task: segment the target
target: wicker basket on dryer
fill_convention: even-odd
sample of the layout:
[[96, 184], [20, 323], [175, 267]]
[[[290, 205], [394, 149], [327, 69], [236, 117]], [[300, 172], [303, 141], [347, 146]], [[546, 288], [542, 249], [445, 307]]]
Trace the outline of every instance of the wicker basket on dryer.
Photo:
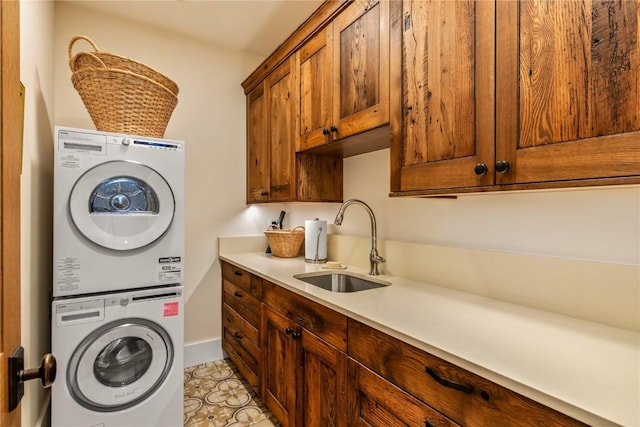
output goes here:
[[[91, 39], [85, 36], [76, 36], [71, 39], [69, 46], [69, 66], [72, 72], [71, 79], [94, 123], [97, 130], [154, 137], [163, 137], [168, 122], [177, 104], [178, 87], [176, 83], [158, 71], [142, 63], [123, 56], [101, 51]], [[79, 52], [73, 56], [73, 44], [79, 40], [85, 40], [93, 47], [93, 52]]]

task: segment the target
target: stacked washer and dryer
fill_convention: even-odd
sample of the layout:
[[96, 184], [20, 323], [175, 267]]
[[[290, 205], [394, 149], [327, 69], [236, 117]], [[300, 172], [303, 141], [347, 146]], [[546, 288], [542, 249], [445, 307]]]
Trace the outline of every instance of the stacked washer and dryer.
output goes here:
[[52, 353], [56, 356], [58, 375], [52, 389], [52, 426], [178, 426], [183, 424], [184, 236], [184, 142], [62, 127], [55, 127], [53, 292], [52, 311]]

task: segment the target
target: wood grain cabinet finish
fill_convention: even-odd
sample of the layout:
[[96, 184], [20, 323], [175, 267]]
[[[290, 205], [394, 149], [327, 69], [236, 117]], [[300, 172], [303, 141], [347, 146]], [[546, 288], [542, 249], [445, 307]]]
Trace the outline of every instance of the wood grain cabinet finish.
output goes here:
[[583, 426], [584, 424], [481, 377], [356, 321], [350, 319], [348, 327], [349, 356], [358, 361], [400, 388], [428, 405], [450, 419], [462, 425], [475, 426]]
[[366, 426], [509, 426], [585, 426], [578, 421], [437, 357], [280, 286], [251, 274], [221, 260], [223, 283], [223, 347], [240, 372], [259, 393], [268, 407], [285, 427]]
[[352, 2], [330, 23], [319, 31], [295, 53], [299, 84], [298, 121], [298, 150], [304, 150], [380, 127], [389, 123], [389, 106], [390, 66], [389, 57], [390, 36], [389, 16], [390, 4], [386, 1], [357, 0]]
[[[267, 286], [262, 317], [263, 379], [261, 393], [266, 404], [284, 426], [346, 426], [346, 353], [337, 348], [310, 331], [312, 329], [327, 331], [335, 323], [328, 319], [326, 323], [320, 319], [327, 309], [288, 291], [273, 293], [273, 289], [282, 289], [266, 281]], [[341, 332], [345, 337], [340, 341], [346, 344], [346, 318], [342, 318]], [[277, 296], [285, 296], [281, 304], [276, 300]], [[341, 317], [337, 313], [331, 312], [328, 317]], [[333, 332], [325, 336], [336, 336]]]
[[348, 358], [348, 421], [350, 426], [393, 427], [419, 426], [434, 427], [459, 426], [457, 424], [414, 397], [351, 358]]
[[291, 57], [269, 74], [262, 83], [250, 92], [247, 97], [247, 203], [295, 201], [321, 201], [338, 202], [342, 200], [342, 159], [324, 156], [296, 155], [295, 112], [297, 91], [296, 76], [293, 69], [295, 60]]
[[485, 2], [403, 0], [402, 62], [402, 137], [394, 139], [391, 146], [391, 188], [397, 194], [420, 194], [635, 183], [640, 182], [640, 98], [637, 70], [640, 66], [640, 45], [638, 41], [638, 1], [596, 1], [588, 0], [539, 2], [530, 0]]
[[262, 292], [262, 279], [221, 260], [223, 284], [222, 325], [222, 346], [243, 376], [255, 390], [259, 390], [262, 355], [260, 347], [260, 315]]
[[247, 95], [247, 202], [287, 201], [295, 199], [295, 141], [293, 132], [295, 120], [294, 96], [295, 78], [291, 61], [286, 61], [277, 68], [255, 89]]
[[247, 123], [247, 143], [246, 164], [247, 186], [247, 203], [262, 202], [268, 201], [270, 185], [270, 144], [268, 136], [269, 123], [267, 113], [267, 98], [265, 92], [265, 85], [261, 84], [246, 95], [247, 115], [246, 114]]

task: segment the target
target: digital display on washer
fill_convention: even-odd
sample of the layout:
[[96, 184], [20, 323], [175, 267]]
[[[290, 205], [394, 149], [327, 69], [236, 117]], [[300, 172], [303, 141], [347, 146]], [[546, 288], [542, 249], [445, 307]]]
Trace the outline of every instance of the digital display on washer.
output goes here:
[[140, 145], [158, 148], [178, 149], [179, 147], [178, 145], [174, 144], [160, 142], [154, 141], [150, 141], [134, 140], [133, 143], [135, 145]]

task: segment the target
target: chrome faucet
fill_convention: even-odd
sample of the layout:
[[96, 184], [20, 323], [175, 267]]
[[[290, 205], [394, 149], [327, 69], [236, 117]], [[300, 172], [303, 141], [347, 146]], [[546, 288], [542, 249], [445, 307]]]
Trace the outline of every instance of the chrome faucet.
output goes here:
[[358, 204], [364, 207], [369, 215], [371, 223], [371, 241], [370, 264], [370, 268], [369, 275], [375, 276], [379, 275], [378, 264], [386, 260], [378, 254], [377, 247], [377, 229], [375, 215], [369, 206], [363, 201], [356, 199], [349, 199], [343, 203], [338, 212], [334, 221], [335, 225], [339, 226], [342, 224], [344, 212], [349, 205], [354, 204]]

